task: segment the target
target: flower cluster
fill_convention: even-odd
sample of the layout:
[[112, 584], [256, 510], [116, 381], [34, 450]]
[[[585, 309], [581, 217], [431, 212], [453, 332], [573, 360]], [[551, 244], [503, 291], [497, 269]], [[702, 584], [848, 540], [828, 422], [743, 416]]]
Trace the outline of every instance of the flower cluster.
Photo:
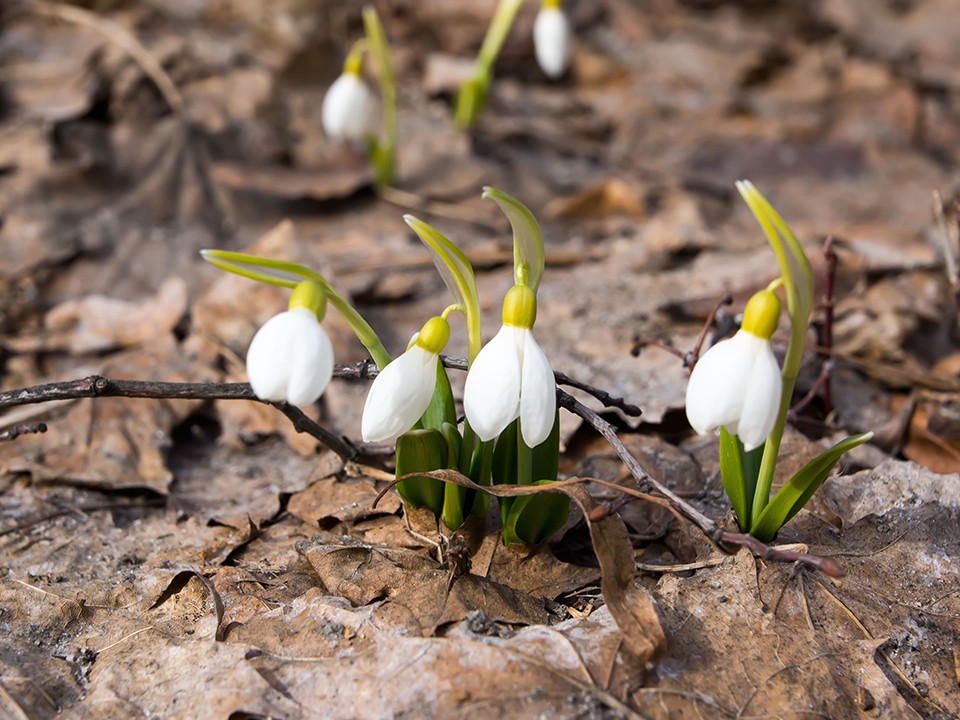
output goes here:
[[[222, 251], [204, 251], [204, 257], [221, 268], [258, 280], [294, 288], [288, 309], [267, 321], [254, 336], [247, 355], [247, 369], [253, 391], [262, 399], [304, 406], [318, 400], [333, 374], [333, 351], [320, 323], [330, 302], [346, 318], [381, 370], [370, 386], [362, 417], [361, 434], [364, 441], [397, 443], [398, 491], [407, 503], [432, 508], [452, 529], [461, 525], [467, 513], [485, 514], [486, 495], [472, 494], [455, 485], [446, 485], [430, 477], [407, 477], [412, 474], [454, 468], [481, 486], [496, 482], [535, 484], [556, 481], [559, 446], [555, 379], [548, 359], [532, 336], [537, 313], [537, 292], [544, 267], [543, 242], [537, 222], [527, 208], [508, 195], [488, 187], [483, 196], [495, 200], [513, 225], [515, 248], [515, 283], [503, 300], [503, 326], [484, 348], [480, 336], [480, 306], [473, 269], [464, 254], [444, 236], [418, 219], [406, 215], [405, 220], [425, 243], [456, 302], [424, 324], [401, 355], [392, 361], [369, 325], [321, 276], [296, 264]], [[501, 502], [505, 542], [540, 543], [566, 521], [568, 505], [567, 497], [553, 494]], [[451, 386], [439, 358], [452, 335], [448, 316], [457, 310], [465, 316], [468, 333], [468, 369], [463, 401], [465, 420], [460, 431]]]

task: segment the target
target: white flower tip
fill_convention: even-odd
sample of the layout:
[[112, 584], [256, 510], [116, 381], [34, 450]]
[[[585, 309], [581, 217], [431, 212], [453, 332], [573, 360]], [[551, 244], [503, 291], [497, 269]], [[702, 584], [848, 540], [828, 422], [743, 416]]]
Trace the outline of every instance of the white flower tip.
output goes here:
[[377, 376], [372, 384], [366, 400], [361, 421], [361, 436], [365, 442], [393, 442], [412, 427], [426, 410], [433, 396], [436, 384], [438, 356], [414, 345], [391, 363]]
[[563, 12], [557, 8], [545, 7], [540, 10], [535, 21], [533, 34], [535, 53], [538, 64], [546, 75], [552, 79], [556, 79], [563, 75], [569, 65], [572, 49], [572, 33], [569, 22]]
[[317, 400], [328, 385], [333, 373], [333, 351], [329, 340], [313, 313], [304, 307], [281, 313], [268, 320], [256, 333], [248, 350], [246, 365], [251, 386], [257, 397], [273, 402], [285, 401], [298, 406], [307, 405]]
[[367, 132], [370, 125], [370, 115], [372, 100], [369, 89], [361, 78], [354, 73], [346, 72], [338, 77], [330, 87], [323, 101], [321, 119], [324, 131], [331, 139], [337, 140], [346, 139], [355, 140], [362, 139]]

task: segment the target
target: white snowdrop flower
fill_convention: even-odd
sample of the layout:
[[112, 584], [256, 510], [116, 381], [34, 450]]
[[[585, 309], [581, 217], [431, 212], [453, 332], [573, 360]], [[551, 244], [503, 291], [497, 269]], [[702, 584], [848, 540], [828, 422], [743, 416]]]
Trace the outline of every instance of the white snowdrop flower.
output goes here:
[[686, 395], [686, 413], [691, 426], [701, 435], [721, 426], [731, 433], [738, 436], [747, 451], [753, 450], [765, 442], [775, 423], [781, 402], [782, 382], [781, 373], [769, 341], [779, 322], [780, 302], [771, 290], [763, 290], [752, 296], [745, 309], [741, 329], [731, 338], [718, 343], [707, 351], [696, 364], [690, 378]]
[[467, 376], [464, 393], [464, 414], [480, 440], [487, 441], [499, 435], [511, 422], [519, 417], [522, 438], [527, 447], [534, 447], [548, 438], [554, 424], [556, 409], [556, 389], [554, 375], [548, 359], [533, 337], [532, 328], [536, 315], [536, 299], [533, 290], [523, 285], [516, 285], [506, 295], [503, 307], [503, 326], [497, 334], [480, 352], [472, 364]]
[[318, 319], [323, 313], [326, 301], [322, 291], [316, 283], [306, 281], [298, 285], [290, 302], [290, 309], [271, 318], [257, 331], [248, 349], [246, 361], [247, 374], [254, 393], [261, 399], [276, 402], [285, 401], [298, 406], [308, 405], [320, 397], [332, 377], [334, 360], [332, 346]]
[[560, 5], [559, 0], [545, 0], [536, 18], [533, 31], [534, 48], [537, 61], [541, 69], [550, 79], [560, 78], [569, 66], [572, 53], [572, 32], [570, 24]]
[[430, 319], [416, 336], [407, 351], [387, 365], [374, 380], [367, 396], [361, 423], [362, 439], [367, 442], [393, 442], [411, 428], [425, 412], [433, 396], [436, 384], [439, 355], [449, 339], [450, 328], [446, 319], [438, 316]]
[[331, 85], [324, 99], [322, 107], [322, 123], [325, 134], [332, 140], [359, 140], [364, 138], [370, 128], [373, 101], [370, 90], [362, 79], [359, 68], [351, 69], [347, 68]]

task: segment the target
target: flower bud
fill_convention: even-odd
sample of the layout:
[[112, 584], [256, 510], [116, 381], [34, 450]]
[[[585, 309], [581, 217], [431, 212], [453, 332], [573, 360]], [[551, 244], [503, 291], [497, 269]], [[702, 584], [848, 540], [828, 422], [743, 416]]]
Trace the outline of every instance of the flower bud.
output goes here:
[[321, 118], [324, 131], [331, 140], [361, 140], [368, 132], [371, 124], [370, 117], [373, 103], [370, 91], [358, 72], [347, 69], [331, 85], [323, 101]]
[[559, 79], [568, 68], [572, 52], [572, 33], [570, 25], [557, 0], [546, 0], [541, 7], [534, 24], [533, 36], [536, 59], [543, 72], [551, 79]]

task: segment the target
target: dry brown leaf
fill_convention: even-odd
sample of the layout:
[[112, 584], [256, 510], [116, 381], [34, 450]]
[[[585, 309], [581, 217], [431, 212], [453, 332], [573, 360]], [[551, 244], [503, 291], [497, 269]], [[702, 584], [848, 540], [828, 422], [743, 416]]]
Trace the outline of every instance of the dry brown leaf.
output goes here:
[[155, 296], [136, 302], [130, 302], [100, 295], [93, 295], [59, 304], [47, 313], [44, 320], [44, 333], [36, 337], [22, 336], [10, 344], [20, 352], [67, 351], [77, 355], [154, 343], [167, 334], [171, 334], [187, 310], [187, 287], [180, 277], [171, 277], [164, 282]]
[[636, 217], [644, 217], [645, 211], [641, 191], [621, 178], [611, 178], [571, 195], [555, 198], [544, 207], [543, 213], [545, 217], [552, 218], [580, 219], [590, 217], [604, 217], [612, 214], [623, 213]]

